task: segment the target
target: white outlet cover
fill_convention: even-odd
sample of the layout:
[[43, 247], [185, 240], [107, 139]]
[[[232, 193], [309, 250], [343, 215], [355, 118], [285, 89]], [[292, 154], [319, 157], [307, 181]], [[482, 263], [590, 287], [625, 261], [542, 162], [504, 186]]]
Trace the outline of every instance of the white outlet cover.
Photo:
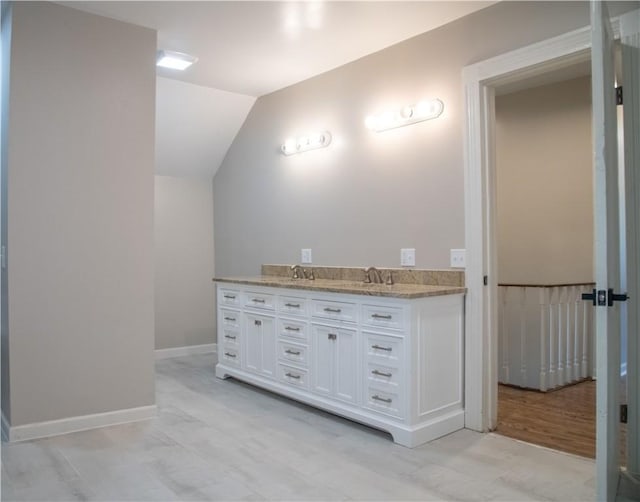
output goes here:
[[415, 248], [401, 248], [401, 266], [411, 267], [415, 265]]
[[453, 268], [466, 268], [466, 249], [450, 249], [450, 266]]
[[312, 250], [307, 248], [303, 248], [302, 250], [301, 248], [301, 263], [304, 264], [311, 264], [312, 262]]

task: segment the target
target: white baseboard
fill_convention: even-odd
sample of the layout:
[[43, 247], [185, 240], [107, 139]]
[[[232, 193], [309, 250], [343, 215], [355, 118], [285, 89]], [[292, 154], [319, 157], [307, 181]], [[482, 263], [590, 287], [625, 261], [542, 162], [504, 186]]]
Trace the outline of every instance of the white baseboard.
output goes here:
[[215, 353], [217, 350], [217, 346], [216, 342], [211, 344], [195, 345], [162, 349], [155, 349], [155, 356], [156, 360], [191, 355], [198, 354]]
[[14, 442], [47, 437], [98, 428], [155, 418], [157, 414], [157, 405], [149, 405], [140, 407], [95, 414], [73, 417], [57, 420], [29, 424], [12, 427], [7, 422], [3, 413], [2, 418], [2, 432], [9, 442]]

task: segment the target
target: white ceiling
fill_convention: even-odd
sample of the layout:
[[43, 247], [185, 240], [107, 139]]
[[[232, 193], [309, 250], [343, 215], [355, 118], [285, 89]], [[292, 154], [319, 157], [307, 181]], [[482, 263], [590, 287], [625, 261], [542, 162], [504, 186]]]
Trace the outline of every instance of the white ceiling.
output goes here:
[[158, 48], [188, 53], [199, 58], [198, 62], [184, 72], [158, 68], [156, 128], [156, 173], [169, 176], [210, 178], [214, 176], [257, 97], [291, 85], [445, 24], [496, 2], [490, 1], [360, 1], [351, 2], [310, 0], [301, 2], [251, 1], [152, 1], [71, 1], [57, 2], [67, 6], [158, 30]]
[[296, 83], [445, 24], [496, 2], [482, 1], [358, 1], [353, 2], [312, 0], [300, 2], [250, 1], [74, 1], [60, 2], [71, 7], [156, 29], [158, 33], [158, 48], [185, 52], [198, 57], [200, 61], [184, 72], [160, 69], [159, 75], [241, 94], [260, 96]]

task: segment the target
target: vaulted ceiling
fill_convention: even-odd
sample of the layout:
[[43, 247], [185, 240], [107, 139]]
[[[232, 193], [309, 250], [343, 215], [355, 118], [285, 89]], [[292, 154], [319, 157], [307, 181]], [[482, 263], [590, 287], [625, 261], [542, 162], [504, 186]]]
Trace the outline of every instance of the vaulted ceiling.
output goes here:
[[[186, 99], [189, 86], [171, 85], [159, 79], [158, 92], [157, 173], [179, 176], [213, 176], [256, 97], [284, 88], [445, 24], [494, 3], [490, 1], [361, 1], [350, 2], [310, 0], [302, 2], [248, 1], [78, 1], [58, 2], [70, 7], [155, 29], [158, 33], [158, 48], [189, 53], [199, 58], [198, 62], [184, 72], [158, 68], [158, 76], [195, 85], [193, 98]], [[176, 114], [191, 124], [194, 135], [176, 134]], [[223, 109], [225, 113], [211, 114], [215, 109]]]

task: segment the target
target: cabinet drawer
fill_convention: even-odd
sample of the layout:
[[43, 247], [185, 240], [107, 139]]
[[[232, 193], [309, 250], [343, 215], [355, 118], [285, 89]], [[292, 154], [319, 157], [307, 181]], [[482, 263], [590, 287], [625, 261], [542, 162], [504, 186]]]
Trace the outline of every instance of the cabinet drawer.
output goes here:
[[397, 392], [401, 385], [401, 369], [399, 368], [381, 365], [372, 363], [368, 363], [366, 377], [368, 384], [393, 390]]
[[223, 332], [222, 336], [221, 343], [225, 348], [238, 348], [240, 341], [240, 332], [234, 329], [223, 328]]
[[221, 312], [222, 322], [223, 328], [236, 328], [236, 329], [240, 327], [240, 312], [227, 310], [222, 308]]
[[386, 306], [380, 305], [362, 305], [362, 323], [371, 326], [376, 326], [395, 329], [404, 329], [404, 324], [403, 309], [399, 307]]
[[303, 345], [281, 341], [278, 341], [278, 356], [280, 360], [285, 360], [305, 366], [308, 364], [307, 355], [307, 347]]
[[365, 353], [367, 356], [367, 361], [371, 363], [394, 368], [401, 368], [403, 347], [403, 338], [399, 336], [397, 337], [372, 333], [364, 332], [365, 338]]
[[374, 411], [399, 418], [403, 418], [401, 399], [399, 393], [382, 390], [375, 387], [369, 386], [367, 389], [365, 400], [365, 406]]
[[279, 363], [278, 366], [278, 375], [277, 377], [279, 381], [286, 383], [299, 388], [308, 389], [308, 374], [306, 370], [289, 366]]
[[240, 367], [240, 354], [239, 350], [228, 347], [224, 347], [220, 355], [220, 359], [226, 364], [232, 364]]
[[278, 321], [278, 330], [279, 336], [294, 338], [305, 342], [308, 338], [308, 323], [301, 321], [288, 319], [284, 319], [280, 318]]
[[303, 298], [291, 297], [283, 297], [278, 297], [278, 310], [289, 315], [293, 315], [306, 316], [308, 311], [307, 304], [307, 300]]
[[274, 295], [263, 293], [251, 292], [247, 292], [245, 300], [245, 306], [250, 307], [271, 310], [275, 310], [274, 303]]
[[312, 300], [312, 315], [317, 317], [352, 322], [356, 322], [357, 318], [357, 314], [356, 305], [353, 303], [329, 301], [325, 300]]
[[223, 289], [219, 289], [218, 302], [221, 305], [225, 305], [238, 306], [241, 304], [240, 297], [240, 292], [235, 290]]

